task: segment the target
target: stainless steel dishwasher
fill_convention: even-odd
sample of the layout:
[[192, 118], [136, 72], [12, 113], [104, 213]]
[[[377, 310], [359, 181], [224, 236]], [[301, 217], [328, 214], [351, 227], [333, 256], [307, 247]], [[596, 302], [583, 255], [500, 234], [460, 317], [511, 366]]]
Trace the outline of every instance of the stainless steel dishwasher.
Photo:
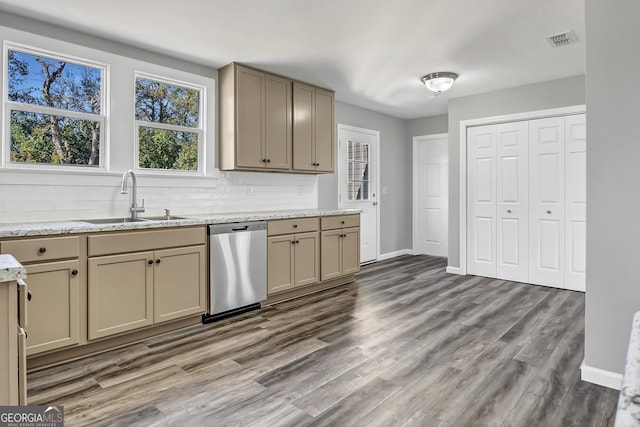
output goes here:
[[265, 300], [267, 295], [267, 234], [265, 221], [223, 224], [209, 225], [210, 260], [209, 277], [209, 313], [203, 316], [203, 322], [207, 323], [236, 314], [260, 308], [260, 301]]

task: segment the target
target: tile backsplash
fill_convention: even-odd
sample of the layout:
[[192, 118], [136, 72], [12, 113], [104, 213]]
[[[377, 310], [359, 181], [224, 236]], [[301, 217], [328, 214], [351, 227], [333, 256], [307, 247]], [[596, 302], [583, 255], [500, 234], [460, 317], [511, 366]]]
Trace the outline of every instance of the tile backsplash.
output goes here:
[[[141, 216], [164, 215], [164, 209], [170, 209], [172, 214], [179, 215], [278, 210], [289, 209], [312, 209], [317, 207], [318, 178], [314, 175], [237, 172], [224, 172], [215, 177], [175, 177], [138, 174], [138, 202], [145, 198], [145, 212]], [[121, 173], [90, 174], [70, 173], [52, 173], [28, 171], [5, 171], [0, 172], [0, 223], [50, 221], [128, 216], [132, 194], [120, 194]]]

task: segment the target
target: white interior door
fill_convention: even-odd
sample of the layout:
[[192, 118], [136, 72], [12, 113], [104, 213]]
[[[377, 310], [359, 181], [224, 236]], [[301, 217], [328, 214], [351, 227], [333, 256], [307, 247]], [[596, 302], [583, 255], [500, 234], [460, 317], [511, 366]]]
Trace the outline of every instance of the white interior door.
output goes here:
[[496, 210], [497, 206], [496, 195], [496, 125], [490, 125], [469, 128], [467, 137], [468, 145], [467, 149], [468, 171], [468, 225], [468, 273], [488, 277], [496, 277], [497, 270], [496, 255]]
[[580, 291], [585, 291], [586, 260], [586, 114], [565, 117], [565, 149], [566, 180], [565, 187], [566, 191], [565, 198], [566, 215], [565, 246], [565, 288]]
[[565, 238], [564, 221], [565, 165], [564, 122], [564, 117], [547, 118], [529, 121], [529, 139], [530, 173], [529, 183], [530, 199], [530, 222], [529, 253], [530, 257], [529, 272], [529, 282], [554, 287], [564, 287]]
[[414, 138], [413, 146], [413, 254], [424, 254], [438, 256], [448, 256], [448, 134], [442, 134], [417, 137]]
[[378, 178], [377, 159], [379, 143], [379, 132], [371, 130], [342, 125], [338, 125], [339, 153], [339, 203], [341, 208], [350, 208], [361, 209], [361, 225], [360, 236], [361, 246], [360, 259], [362, 263], [376, 260], [378, 256], [378, 206], [377, 199]]
[[528, 122], [522, 121], [497, 125], [497, 216], [497, 272], [496, 277], [509, 280], [524, 282], [528, 282], [528, 209]]

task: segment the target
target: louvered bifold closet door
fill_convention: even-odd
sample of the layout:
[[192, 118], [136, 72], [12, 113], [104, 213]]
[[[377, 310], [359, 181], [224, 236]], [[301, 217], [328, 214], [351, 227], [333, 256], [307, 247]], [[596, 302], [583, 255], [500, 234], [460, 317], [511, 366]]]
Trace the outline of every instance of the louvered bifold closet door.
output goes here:
[[528, 192], [528, 122], [523, 121], [497, 125], [496, 131], [497, 139], [497, 212], [496, 216], [497, 236], [497, 278], [523, 282], [528, 282], [528, 221], [529, 215]]
[[468, 169], [468, 219], [467, 223], [468, 249], [468, 273], [476, 275], [490, 277], [496, 277], [497, 268], [496, 253], [496, 208], [497, 204], [496, 189], [496, 177], [497, 173], [496, 160], [496, 125], [490, 125], [469, 128], [467, 137], [468, 145], [467, 149]]
[[530, 202], [529, 265], [529, 282], [554, 287], [564, 287], [565, 237], [564, 203], [565, 195], [565, 144], [564, 117], [543, 119], [529, 121], [529, 139], [530, 171], [529, 180]]

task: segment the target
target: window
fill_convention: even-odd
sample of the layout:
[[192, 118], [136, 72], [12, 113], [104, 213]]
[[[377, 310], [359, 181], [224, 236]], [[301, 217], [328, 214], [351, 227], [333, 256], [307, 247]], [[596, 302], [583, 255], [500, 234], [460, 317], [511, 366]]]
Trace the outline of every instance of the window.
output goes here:
[[369, 200], [369, 144], [360, 142], [348, 141], [347, 159], [348, 171], [348, 201], [354, 201]]
[[204, 133], [202, 108], [204, 91], [204, 87], [181, 83], [139, 74], [136, 78], [135, 93], [135, 111], [137, 142], [138, 167], [144, 169], [188, 171], [200, 171], [201, 150]]
[[6, 70], [7, 88], [5, 102], [6, 121], [8, 130], [5, 139], [8, 143], [5, 147], [5, 163], [16, 165], [36, 164], [41, 165], [86, 166], [97, 167], [101, 166], [105, 123], [104, 102], [106, 66], [27, 48], [10, 46], [6, 50]]

